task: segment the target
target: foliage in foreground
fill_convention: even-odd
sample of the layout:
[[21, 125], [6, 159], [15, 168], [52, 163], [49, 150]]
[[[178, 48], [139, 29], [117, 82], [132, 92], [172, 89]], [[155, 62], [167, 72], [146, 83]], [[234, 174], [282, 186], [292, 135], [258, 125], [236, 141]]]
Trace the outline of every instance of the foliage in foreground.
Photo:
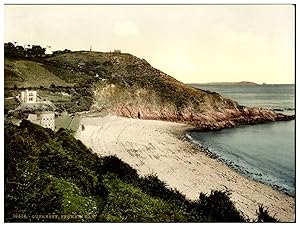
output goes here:
[[275, 216], [271, 216], [269, 215], [268, 208], [266, 208], [262, 205], [260, 205], [258, 210], [257, 213], [258, 219], [257, 217], [257, 222], [277, 222], [280, 221], [276, 219]]
[[102, 218], [104, 221], [117, 222], [134, 222], [138, 221], [143, 222], [174, 222], [187, 221], [188, 215], [186, 210], [179, 208], [170, 202], [166, 202], [158, 198], [153, 197], [147, 194], [137, 187], [127, 183], [122, 182], [121, 180], [112, 175], [108, 175], [103, 179], [103, 183], [108, 191], [108, 194], [105, 207], [102, 214]]
[[[97, 222], [102, 221], [119, 222], [240, 222], [245, 221], [242, 214], [236, 209], [227, 192], [213, 191], [209, 196], [201, 193], [197, 201], [190, 201], [186, 197], [176, 190], [168, 188], [166, 184], [154, 176], [139, 177], [136, 170], [116, 157], [112, 156], [104, 157], [99, 157], [88, 149], [79, 141], [74, 138], [69, 131], [61, 129], [55, 133], [49, 129], [48, 130], [24, 120], [19, 127], [11, 124], [5, 124], [5, 222], [38, 222], [42, 221], [55, 222]], [[273, 218], [263, 209], [259, 213], [258, 221], [278, 221]]]

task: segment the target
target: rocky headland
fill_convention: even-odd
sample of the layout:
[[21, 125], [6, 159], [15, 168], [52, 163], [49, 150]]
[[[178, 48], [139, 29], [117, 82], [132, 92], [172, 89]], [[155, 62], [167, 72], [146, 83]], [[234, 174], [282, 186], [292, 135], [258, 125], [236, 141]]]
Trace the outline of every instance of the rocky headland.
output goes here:
[[181, 82], [153, 67], [145, 59], [140, 59], [130, 54], [122, 53], [80, 52], [73, 52], [50, 57], [45, 60], [43, 64], [53, 65], [61, 67], [68, 70], [79, 71], [85, 74], [92, 75], [93, 102], [89, 110], [98, 111], [106, 111], [123, 117], [162, 120], [189, 124], [203, 130], [216, 130], [224, 128], [229, 128], [244, 124], [253, 124], [289, 120], [294, 119], [294, 116], [288, 116], [266, 109], [245, 107], [232, 100], [229, 100], [217, 93], [194, 88]]

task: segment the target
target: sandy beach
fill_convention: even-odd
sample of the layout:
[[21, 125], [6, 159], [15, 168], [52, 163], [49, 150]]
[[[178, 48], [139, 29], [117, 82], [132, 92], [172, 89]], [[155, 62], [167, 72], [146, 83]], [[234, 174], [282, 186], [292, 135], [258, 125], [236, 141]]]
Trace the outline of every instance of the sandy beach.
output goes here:
[[269, 186], [248, 179], [240, 175], [224, 164], [208, 156], [204, 153], [199, 151], [194, 145], [186, 140], [184, 133], [192, 127], [176, 123], [160, 121], [123, 118], [115, 116], [106, 116], [104, 117], [82, 117], [81, 125], [84, 125], [84, 131], [80, 126], [76, 134], [76, 138], [80, 139], [84, 144], [95, 152], [102, 156], [109, 155], [115, 155], [136, 169], [140, 175], [157, 174], [159, 178], [167, 183], [170, 187], [175, 188], [191, 199], [197, 199], [200, 192], [208, 193], [212, 190], [230, 190], [232, 199], [235, 203], [237, 208], [242, 211], [245, 215], [251, 219], [256, 219], [256, 214], [259, 204], [269, 207], [269, 213], [284, 222], [293, 222], [295, 219], [295, 199], [291, 197], [273, 189]]

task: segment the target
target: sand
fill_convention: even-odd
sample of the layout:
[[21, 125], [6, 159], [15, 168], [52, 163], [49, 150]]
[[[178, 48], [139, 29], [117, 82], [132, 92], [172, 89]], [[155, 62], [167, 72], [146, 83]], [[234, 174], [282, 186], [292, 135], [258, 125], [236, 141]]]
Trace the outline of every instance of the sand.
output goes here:
[[85, 125], [83, 132], [79, 126], [76, 137], [95, 152], [102, 156], [109, 155], [115, 155], [122, 160], [130, 165], [137, 170], [140, 175], [155, 174], [162, 180], [166, 182], [170, 187], [175, 188], [191, 199], [197, 199], [200, 192], [208, 193], [212, 190], [230, 190], [232, 199], [239, 210], [243, 212], [245, 216], [253, 220], [257, 218], [256, 214], [259, 204], [269, 207], [269, 213], [284, 222], [291, 222], [295, 221], [295, 199], [287, 195], [273, 189], [269, 186], [263, 184], [249, 179], [239, 174], [223, 163], [212, 158], [200, 151], [184, 137], [185, 132], [193, 127], [171, 122], [123, 118], [115, 116], [106, 116], [104, 117], [82, 117], [81, 124]]

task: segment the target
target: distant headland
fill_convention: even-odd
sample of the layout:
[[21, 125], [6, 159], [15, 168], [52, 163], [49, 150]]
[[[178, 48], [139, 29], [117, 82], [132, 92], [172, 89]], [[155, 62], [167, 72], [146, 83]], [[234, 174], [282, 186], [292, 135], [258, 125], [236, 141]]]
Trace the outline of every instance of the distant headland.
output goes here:
[[239, 82], [216, 82], [204, 83], [202, 84], [211, 85], [261, 85], [254, 82], [246, 81], [241, 81]]

